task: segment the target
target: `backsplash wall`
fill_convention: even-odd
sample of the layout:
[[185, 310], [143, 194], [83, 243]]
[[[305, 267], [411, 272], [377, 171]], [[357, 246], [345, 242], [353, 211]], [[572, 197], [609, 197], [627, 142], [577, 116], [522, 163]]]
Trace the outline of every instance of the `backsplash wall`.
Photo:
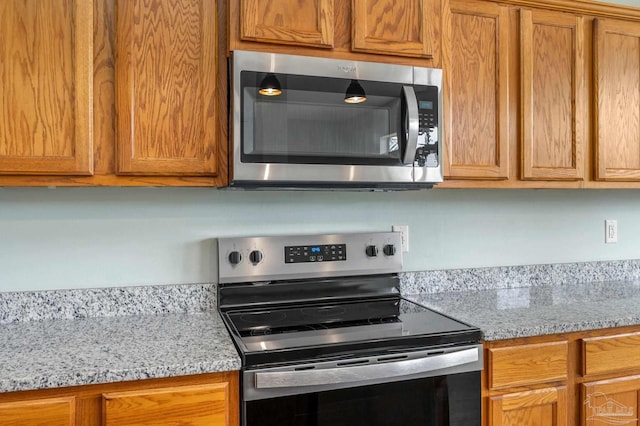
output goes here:
[[[593, 261], [597, 260], [640, 259], [640, 197], [633, 190], [436, 190], [385, 193], [375, 192], [253, 192], [188, 188], [4, 188], [0, 192], [0, 291], [13, 291], [215, 282], [217, 275], [215, 238], [220, 236], [373, 231], [390, 230], [392, 224], [408, 224], [410, 229], [410, 252], [405, 254], [405, 271]], [[619, 239], [618, 244], [604, 244], [604, 219], [618, 219]]]

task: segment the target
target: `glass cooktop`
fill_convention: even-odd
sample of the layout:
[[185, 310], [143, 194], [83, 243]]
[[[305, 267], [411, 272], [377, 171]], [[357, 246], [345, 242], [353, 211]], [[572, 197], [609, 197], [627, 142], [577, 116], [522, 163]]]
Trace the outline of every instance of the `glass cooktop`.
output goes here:
[[289, 353], [299, 357], [304, 352], [328, 354], [366, 347], [387, 347], [404, 346], [405, 343], [414, 346], [444, 344], [464, 338], [468, 341], [479, 339], [479, 331], [475, 328], [402, 298], [389, 298], [384, 299], [357, 301], [348, 301], [267, 308], [231, 310], [222, 313], [243, 356]]

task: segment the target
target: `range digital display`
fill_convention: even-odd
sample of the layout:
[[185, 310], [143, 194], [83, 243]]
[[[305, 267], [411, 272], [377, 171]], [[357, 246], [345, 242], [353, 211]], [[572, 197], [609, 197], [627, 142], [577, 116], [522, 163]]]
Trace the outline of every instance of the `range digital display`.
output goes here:
[[325, 262], [330, 261], [342, 261], [346, 260], [346, 244], [329, 244], [325, 245], [284, 246], [285, 263]]

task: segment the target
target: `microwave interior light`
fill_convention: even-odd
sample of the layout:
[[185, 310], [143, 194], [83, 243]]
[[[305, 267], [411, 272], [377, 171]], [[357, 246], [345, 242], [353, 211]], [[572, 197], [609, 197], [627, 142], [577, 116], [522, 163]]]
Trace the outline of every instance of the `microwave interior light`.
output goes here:
[[258, 93], [265, 96], [277, 96], [282, 94], [281, 84], [275, 75], [276, 74], [270, 73], [265, 76], [260, 85]]
[[357, 80], [352, 80], [346, 91], [344, 101], [346, 103], [355, 104], [364, 102], [367, 100], [365, 91]]

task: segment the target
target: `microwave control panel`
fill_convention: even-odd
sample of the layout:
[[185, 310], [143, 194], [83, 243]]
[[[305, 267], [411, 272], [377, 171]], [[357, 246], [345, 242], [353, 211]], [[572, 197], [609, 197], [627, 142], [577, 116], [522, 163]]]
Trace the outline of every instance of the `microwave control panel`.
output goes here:
[[438, 100], [438, 88], [434, 86], [417, 86], [415, 89], [418, 105], [419, 125], [419, 131], [417, 148], [415, 162], [421, 167], [439, 167], [438, 136], [439, 121]]

